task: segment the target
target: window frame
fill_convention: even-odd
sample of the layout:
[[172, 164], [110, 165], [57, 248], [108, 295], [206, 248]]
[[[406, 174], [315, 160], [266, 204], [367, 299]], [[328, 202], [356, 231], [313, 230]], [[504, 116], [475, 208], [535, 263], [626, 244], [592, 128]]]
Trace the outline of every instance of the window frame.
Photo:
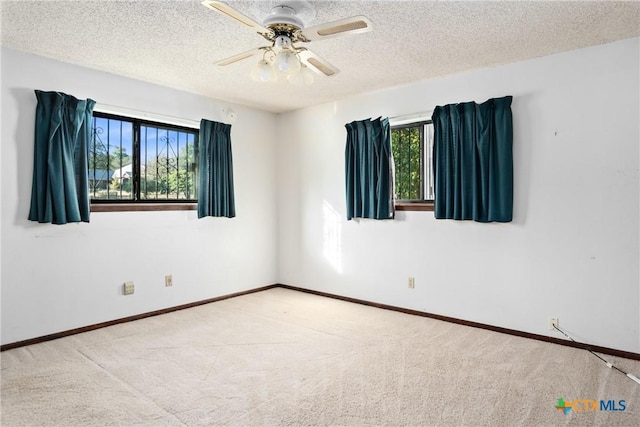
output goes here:
[[[138, 198], [140, 194], [140, 171], [141, 167], [140, 150], [140, 127], [145, 126], [150, 126], [162, 129], [167, 129], [175, 131], [193, 133], [195, 137], [194, 142], [194, 154], [196, 169], [194, 173], [197, 181], [199, 137], [199, 128], [170, 123], [114, 113], [93, 110], [92, 119], [92, 130], [93, 128], [93, 118], [99, 118], [117, 120], [132, 123], [133, 130], [132, 153], [134, 176], [134, 193]], [[174, 211], [197, 210], [197, 191], [195, 194], [196, 198], [192, 199], [103, 199], [93, 199], [90, 194], [90, 212], [146, 211]]]
[[[421, 175], [423, 181], [421, 190], [424, 194], [424, 177], [427, 172], [427, 163], [428, 157], [425, 148], [426, 137], [424, 131], [426, 125], [434, 123], [430, 118], [422, 118], [395, 124], [392, 123], [390, 127], [390, 131], [406, 128], [416, 127], [421, 126], [420, 137], [420, 148], [423, 164]], [[434, 200], [424, 199], [395, 199], [395, 193], [394, 195], [394, 203], [396, 211], [434, 211]], [[396, 178], [395, 175], [395, 158], [394, 161], [394, 183]]]

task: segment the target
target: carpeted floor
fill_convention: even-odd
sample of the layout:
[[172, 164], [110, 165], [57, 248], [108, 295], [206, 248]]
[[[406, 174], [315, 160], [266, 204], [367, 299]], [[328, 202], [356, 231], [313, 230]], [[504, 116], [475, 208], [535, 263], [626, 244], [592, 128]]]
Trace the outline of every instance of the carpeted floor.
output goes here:
[[[585, 351], [340, 301], [278, 288], [30, 346], [2, 352], [1, 426], [220, 426], [282, 425], [473, 426], [640, 425], [640, 385], [609, 368]], [[576, 409], [589, 406], [576, 399], [605, 400], [625, 401], [625, 411], [560, 411], [555, 408], [559, 398], [576, 403]], [[620, 367], [640, 377], [640, 362], [606, 356]]]

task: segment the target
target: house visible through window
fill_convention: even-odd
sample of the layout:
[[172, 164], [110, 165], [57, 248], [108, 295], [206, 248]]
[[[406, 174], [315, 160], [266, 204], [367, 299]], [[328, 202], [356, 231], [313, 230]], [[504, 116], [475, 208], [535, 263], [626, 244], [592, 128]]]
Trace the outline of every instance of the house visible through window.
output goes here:
[[94, 112], [89, 157], [89, 183], [92, 203], [125, 202], [195, 202], [197, 198], [197, 152], [198, 130], [184, 127]]
[[407, 124], [391, 127], [391, 144], [395, 169], [395, 193], [396, 207], [405, 207], [410, 210], [412, 205], [430, 205], [434, 200], [432, 159], [433, 143], [433, 124], [429, 121]]

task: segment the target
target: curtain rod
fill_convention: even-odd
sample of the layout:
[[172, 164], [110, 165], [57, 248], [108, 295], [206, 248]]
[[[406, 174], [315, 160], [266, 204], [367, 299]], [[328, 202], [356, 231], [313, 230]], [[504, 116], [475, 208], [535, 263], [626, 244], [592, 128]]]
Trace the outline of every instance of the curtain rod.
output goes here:
[[200, 122], [195, 120], [149, 112], [146, 112], [125, 107], [115, 106], [97, 102], [94, 108], [94, 111], [126, 116], [141, 119], [146, 119], [165, 123], [190, 127], [199, 128]]

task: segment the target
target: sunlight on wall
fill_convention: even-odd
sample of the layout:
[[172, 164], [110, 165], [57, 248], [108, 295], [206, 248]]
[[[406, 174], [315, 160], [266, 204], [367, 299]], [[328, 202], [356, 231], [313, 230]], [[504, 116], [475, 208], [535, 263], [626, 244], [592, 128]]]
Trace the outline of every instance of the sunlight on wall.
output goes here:
[[338, 273], [342, 273], [341, 240], [341, 223], [340, 216], [336, 210], [325, 200], [323, 203], [323, 254], [325, 258], [329, 263]]

